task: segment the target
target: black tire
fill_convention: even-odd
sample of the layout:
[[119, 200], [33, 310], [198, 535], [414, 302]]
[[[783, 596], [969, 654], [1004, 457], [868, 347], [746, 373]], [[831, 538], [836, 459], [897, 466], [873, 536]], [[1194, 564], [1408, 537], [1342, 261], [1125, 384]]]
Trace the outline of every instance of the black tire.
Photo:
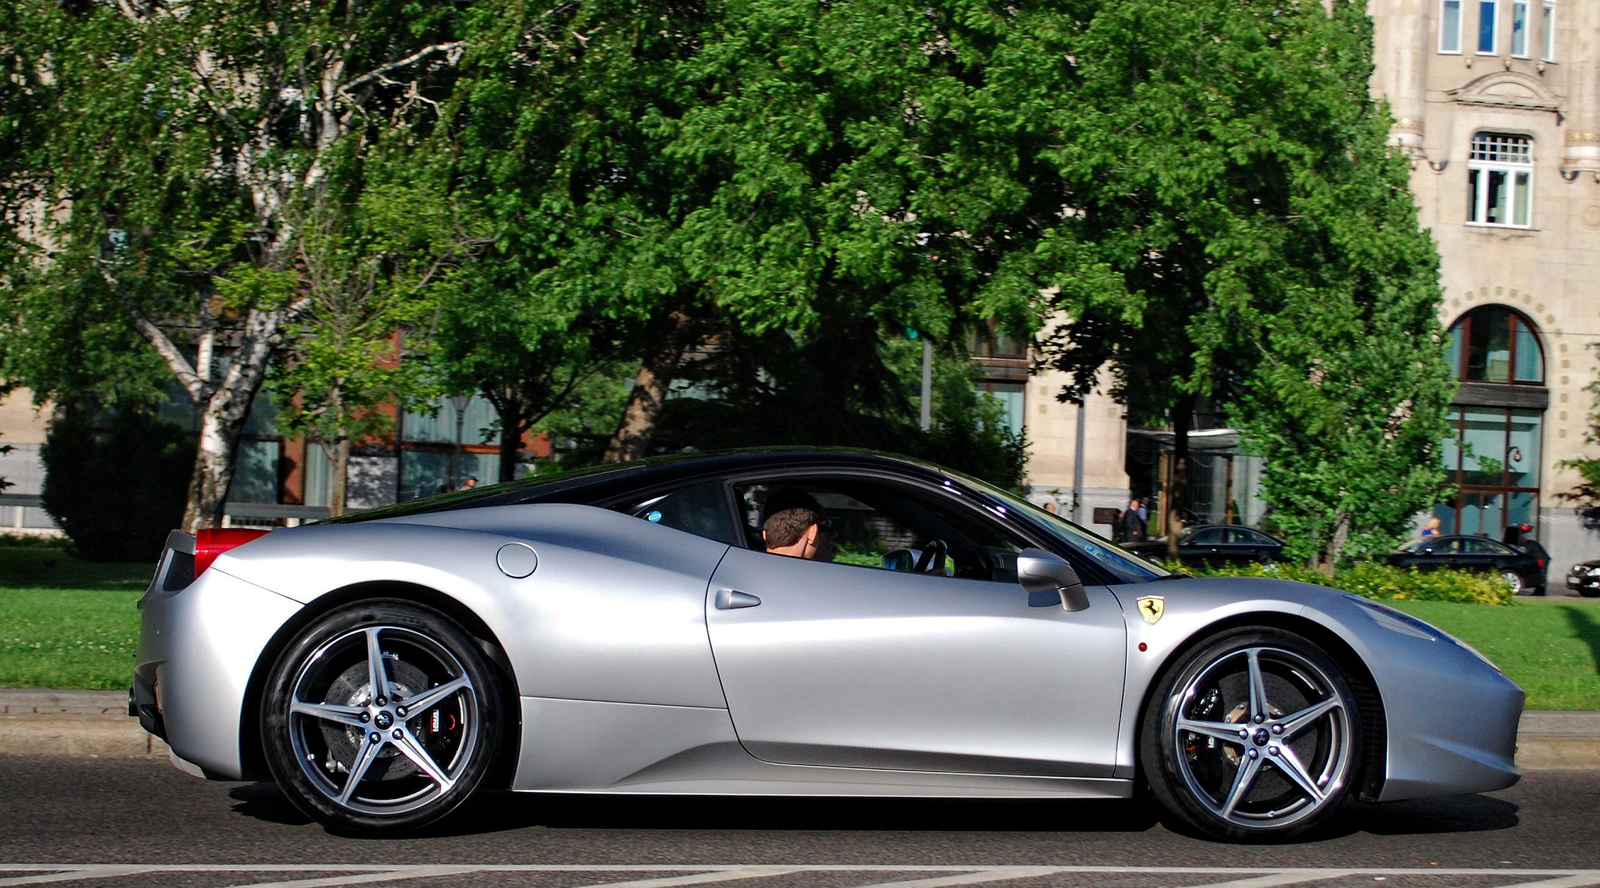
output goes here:
[[1586, 598], [1595, 598], [1600, 597], [1600, 588], [1596, 588], [1580, 587], [1579, 592], [1579, 596]]
[[1503, 580], [1509, 584], [1513, 595], [1518, 595], [1523, 594], [1529, 591], [1528, 585], [1524, 579], [1520, 574], [1513, 570], [1508, 568], [1500, 570], [1500, 574]]
[[336, 831], [369, 836], [415, 830], [451, 814], [472, 796], [495, 766], [504, 734], [500, 676], [470, 635], [442, 612], [398, 600], [374, 600], [334, 610], [309, 626], [281, 653], [270, 675], [262, 704], [263, 745], [273, 778], [298, 808]]
[[1323, 822], [1348, 796], [1360, 765], [1361, 731], [1354, 694], [1340, 667], [1321, 649], [1301, 636], [1268, 627], [1226, 631], [1186, 652], [1164, 674], [1145, 709], [1140, 747], [1142, 769], [1157, 799], [1183, 824], [1200, 833], [1229, 840], [1270, 841], [1297, 835]]

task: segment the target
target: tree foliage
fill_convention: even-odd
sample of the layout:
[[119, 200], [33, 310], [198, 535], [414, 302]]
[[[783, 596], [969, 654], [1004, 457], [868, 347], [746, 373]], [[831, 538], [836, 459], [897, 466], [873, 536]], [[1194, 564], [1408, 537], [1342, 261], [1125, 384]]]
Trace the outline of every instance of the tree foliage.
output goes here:
[[16, 298], [0, 317], [0, 373], [48, 398], [87, 393], [107, 404], [136, 404], [157, 398], [167, 380], [175, 379], [202, 415], [199, 445], [184, 527], [216, 524], [231, 480], [238, 436], [276, 350], [310, 305], [302, 276], [299, 220], [352, 180], [368, 149], [387, 138], [400, 142], [428, 124], [451, 83], [461, 44], [453, 35], [458, 7], [381, 0], [366, 4], [266, 6], [234, 0], [198, 4], [20, 1], [10, 16], [25, 32], [5, 34], [13, 69], [5, 116], [10, 121], [23, 108], [35, 114], [1, 187], [7, 207], [22, 207], [30, 238], [12, 250], [6, 270]]
[[181, 517], [185, 506], [185, 488], [196, 456], [181, 427], [159, 420], [152, 412], [140, 410], [104, 412], [87, 405], [61, 407], [40, 454], [46, 471], [41, 503], [66, 534], [78, 556], [93, 562], [151, 562], [159, 555], [168, 532]]
[[1081, 393], [1106, 361], [1114, 362], [1117, 394], [1136, 419], [1168, 415], [1182, 440], [1196, 395], [1215, 398], [1265, 459], [1264, 494], [1297, 553], [1322, 558], [1386, 547], [1436, 495], [1444, 476], [1435, 463], [1451, 389], [1437, 319], [1437, 254], [1418, 225], [1403, 159], [1385, 147], [1388, 115], [1367, 96], [1372, 54], [1370, 24], [1361, 5], [1337, 0], [1328, 6], [1277, 0], [1133, 0], [1099, 5], [1064, 39], [1069, 55], [1059, 83], [1081, 100], [1047, 112], [1056, 143], [1039, 154], [1060, 182], [1046, 193], [1061, 209], [1029, 258], [1070, 322], [1049, 345], [1052, 364], [1074, 373]]
[[[573, 409], [597, 365], [638, 373], [608, 456], [619, 459], [659, 448], [696, 444], [738, 410], [745, 437], [1001, 456], [979, 474], [1013, 476], [1022, 442], [1006, 440], [963, 374], [943, 374], [938, 433], [913, 437], [900, 335], [915, 326], [954, 362], [967, 329], [992, 319], [1019, 336], [1063, 317], [1039, 339], [1044, 362], [1073, 376], [1064, 396], [1084, 395], [1105, 366], [1134, 421], [1172, 420], [1181, 442], [1196, 398], [1219, 402], [1268, 461], [1267, 494], [1298, 552], [1325, 558], [1380, 545], [1433, 496], [1449, 381], [1438, 347], [1436, 258], [1411, 205], [1403, 162], [1384, 146], [1386, 115], [1368, 99], [1371, 26], [1353, 0], [1073, 0], [1025, 7], [988, 0], [796, 2], [789, 0], [585, 0], [548, 6], [515, 0], [269, 7], [228, 0], [182, 8], [24, 0], [5, 12], [0, 105], [1, 207], [33, 240], [12, 242], [5, 272], [20, 298], [1, 318], [0, 373], [48, 395], [87, 391], [108, 402], [145, 399], [164, 376], [176, 377], [213, 420], [196, 475], [195, 516], [219, 504], [239, 426], [273, 349], [294, 346], [277, 379], [298, 424], [329, 441], [351, 440], [376, 401], [399, 393], [382, 361], [398, 327], [428, 354], [438, 390], [484, 392], [500, 412], [503, 478], [525, 431]], [[676, 379], [714, 388], [721, 402], [664, 404]], [[211, 352], [226, 333], [233, 357], [225, 368]]]

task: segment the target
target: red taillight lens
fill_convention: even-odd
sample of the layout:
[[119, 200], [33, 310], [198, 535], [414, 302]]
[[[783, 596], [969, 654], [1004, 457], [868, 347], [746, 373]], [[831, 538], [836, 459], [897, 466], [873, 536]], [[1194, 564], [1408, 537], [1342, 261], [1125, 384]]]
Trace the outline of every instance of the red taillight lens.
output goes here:
[[197, 578], [207, 570], [218, 557], [228, 551], [266, 534], [268, 530], [229, 528], [227, 529], [202, 529], [196, 532], [194, 576]]
[[1537, 567], [1544, 568], [1546, 565], [1546, 560], [1541, 558], [1536, 560]]

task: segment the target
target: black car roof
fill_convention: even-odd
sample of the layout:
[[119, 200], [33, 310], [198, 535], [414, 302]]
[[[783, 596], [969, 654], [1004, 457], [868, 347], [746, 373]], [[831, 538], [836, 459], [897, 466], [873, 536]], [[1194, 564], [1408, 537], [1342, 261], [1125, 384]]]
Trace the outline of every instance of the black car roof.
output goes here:
[[770, 447], [658, 456], [624, 463], [582, 468], [550, 475], [534, 475], [504, 483], [464, 490], [328, 519], [326, 523], [345, 523], [479, 507], [549, 502], [593, 502], [631, 490], [697, 478], [735, 473], [751, 469], [808, 468], [887, 470], [901, 477], [943, 478], [953, 474], [930, 462], [881, 452], [840, 448]]

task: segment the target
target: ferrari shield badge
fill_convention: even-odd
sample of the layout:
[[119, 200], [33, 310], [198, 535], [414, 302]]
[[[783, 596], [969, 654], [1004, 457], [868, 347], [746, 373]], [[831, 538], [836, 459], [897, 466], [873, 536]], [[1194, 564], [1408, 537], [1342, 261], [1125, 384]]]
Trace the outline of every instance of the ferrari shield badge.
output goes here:
[[1137, 605], [1139, 613], [1147, 623], [1155, 624], [1163, 617], [1165, 608], [1164, 597], [1160, 596], [1148, 596], [1137, 599]]

